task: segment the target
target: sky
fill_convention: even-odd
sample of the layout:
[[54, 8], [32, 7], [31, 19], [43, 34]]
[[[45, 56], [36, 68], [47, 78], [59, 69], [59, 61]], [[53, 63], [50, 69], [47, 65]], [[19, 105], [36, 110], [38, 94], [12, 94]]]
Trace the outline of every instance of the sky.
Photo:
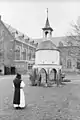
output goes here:
[[48, 16], [50, 24], [54, 31], [53, 32], [53, 37], [58, 37], [67, 35], [67, 31], [68, 33], [71, 29], [71, 24], [72, 22], [76, 22], [80, 15], [80, 4], [79, 0], [0, 0], [0, 10], [1, 20], [6, 23], [10, 25], [14, 28], [15, 28], [21, 32], [32, 38], [42, 38], [43, 34], [42, 28], [45, 26], [45, 23], [47, 15], [47, 7], [48, 9]]

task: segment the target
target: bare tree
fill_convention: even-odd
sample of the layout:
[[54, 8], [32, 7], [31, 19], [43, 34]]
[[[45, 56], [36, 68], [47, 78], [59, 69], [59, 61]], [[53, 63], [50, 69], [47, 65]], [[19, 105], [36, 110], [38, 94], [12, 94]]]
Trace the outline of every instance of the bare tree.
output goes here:
[[71, 32], [68, 32], [66, 37], [65, 40], [66, 45], [71, 46], [75, 45], [74, 44], [74, 43], [80, 46], [80, 17], [78, 17], [78, 19], [75, 24], [73, 21], [70, 25], [72, 29]]

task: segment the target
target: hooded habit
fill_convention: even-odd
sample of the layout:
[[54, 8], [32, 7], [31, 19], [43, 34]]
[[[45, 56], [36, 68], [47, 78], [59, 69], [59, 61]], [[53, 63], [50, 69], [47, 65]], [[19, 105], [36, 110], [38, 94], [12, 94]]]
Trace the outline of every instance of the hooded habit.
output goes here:
[[14, 95], [13, 104], [18, 104], [19, 106], [20, 102], [20, 85], [22, 80], [21, 79], [21, 75], [19, 74], [18, 73], [16, 77], [13, 81], [13, 83], [15, 88]]

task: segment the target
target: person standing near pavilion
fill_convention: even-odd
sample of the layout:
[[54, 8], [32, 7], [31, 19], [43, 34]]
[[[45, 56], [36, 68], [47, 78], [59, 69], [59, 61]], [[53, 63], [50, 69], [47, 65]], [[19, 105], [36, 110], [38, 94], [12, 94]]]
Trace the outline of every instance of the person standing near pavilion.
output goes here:
[[25, 106], [25, 98], [23, 88], [25, 85], [23, 81], [21, 79], [21, 74], [19, 74], [17, 73], [16, 77], [13, 81], [14, 93], [13, 104], [14, 108], [18, 108], [16, 109], [20, 108], [24, 108]]

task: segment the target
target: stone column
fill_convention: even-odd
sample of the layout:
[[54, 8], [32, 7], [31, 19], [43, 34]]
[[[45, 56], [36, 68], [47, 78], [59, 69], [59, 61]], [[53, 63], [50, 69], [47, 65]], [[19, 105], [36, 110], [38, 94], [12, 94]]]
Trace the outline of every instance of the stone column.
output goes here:
[[62, 81], [61, 70], [60, 68], [59, 70], [59, 82], [61, 85]]
[[56, 82], [58, 88], [59, 84], [59, 70], [57, 70]]
[[48, 86], [49, 78], [49, 67], [47, 70], [47, 77], [46, 82], [46, 86]]

